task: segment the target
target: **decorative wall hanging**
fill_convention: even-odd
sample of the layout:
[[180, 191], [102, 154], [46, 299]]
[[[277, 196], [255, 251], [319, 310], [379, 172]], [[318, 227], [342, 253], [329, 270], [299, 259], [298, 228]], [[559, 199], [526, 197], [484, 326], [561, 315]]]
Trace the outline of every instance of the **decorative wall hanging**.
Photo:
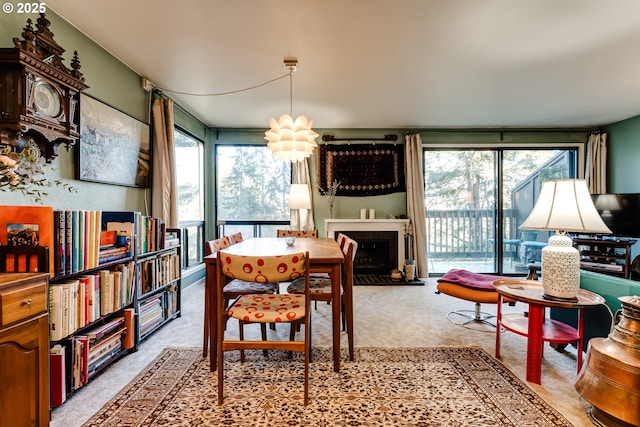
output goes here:
[[83, 94], [81, 98], [81, 131], [80, 146], [77, 152], [77, 168], [78, 179], [82, 180], [136, 187], [149, 187], [150, 169], [150, 134], [148, 125], [96, 99]]
[[320, 188], [328, 188], [336, 179], [340, 184], [336, 196], [353, 196], [357, 197], [381, 195], [406, 191], [404, 175], [404, 149], [403, 145], [387, 144], [358, 144], [336, 145], [325, 144], [320, 146], [319, 152], [318, 183]]

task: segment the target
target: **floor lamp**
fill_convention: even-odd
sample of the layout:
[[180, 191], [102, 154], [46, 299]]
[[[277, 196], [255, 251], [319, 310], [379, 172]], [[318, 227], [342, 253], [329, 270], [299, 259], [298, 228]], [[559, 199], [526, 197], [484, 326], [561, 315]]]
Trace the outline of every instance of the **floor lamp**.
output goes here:
[[[309, 191], [309, 188], [307, 184], [291, 184], [289, 198], [288, 207], [293, 210], [294, 209], [300, 210], [305, 209], [311, 209], [311, 203]], [[304, 229], [304, 227], [300, 227], [301, 219], [301, 212], [298, 213], [297, 221], [294, 221], [294, 214], [295, 213], [291, 212], [291, 224], [294, 229]]]

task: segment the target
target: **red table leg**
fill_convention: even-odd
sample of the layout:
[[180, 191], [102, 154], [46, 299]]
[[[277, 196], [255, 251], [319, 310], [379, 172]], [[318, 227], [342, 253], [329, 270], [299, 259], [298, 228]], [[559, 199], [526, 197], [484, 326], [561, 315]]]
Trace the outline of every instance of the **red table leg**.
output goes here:
[[495, 358], [500, 359], [500, 345], [501, 331], [502, 309], [501, 311], [502, 303], [502, 296], [500, 293], [498, 297], [496, 324], [496, 328], [495, 351]]
[[543, 344], [542, 338], [544, 315], [544, 307], [536, 304], [529, 304], [528, 323], [528, 336], [527, 345], [526, 368], [526, 380], [537, 384], [541, 384], [541, 371]]

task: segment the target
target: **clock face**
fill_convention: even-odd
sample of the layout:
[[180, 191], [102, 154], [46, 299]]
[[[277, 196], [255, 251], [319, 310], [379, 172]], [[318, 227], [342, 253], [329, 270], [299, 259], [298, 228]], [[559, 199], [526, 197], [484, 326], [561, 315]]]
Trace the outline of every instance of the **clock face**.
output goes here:
[[61, 102], [60, 95], [56, 89], [49, 83], [42, 81], [36, 84], [35, 89], [35, 106], [40, 113], [50, 117], [57, 117], [61, 112]]

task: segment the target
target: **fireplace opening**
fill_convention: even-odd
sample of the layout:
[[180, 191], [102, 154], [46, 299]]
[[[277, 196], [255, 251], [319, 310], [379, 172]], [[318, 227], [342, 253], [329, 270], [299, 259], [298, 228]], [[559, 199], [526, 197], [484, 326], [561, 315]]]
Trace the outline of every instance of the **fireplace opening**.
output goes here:
[[357, 241], [358, 247], [354, 261], [354, 274], [376, 274], [389, 275], [392, 270], [397, 268], [398, 262], [397, 256], [398, 248], [398, 236], [396, 231], [342, 231], [342, 233]]

